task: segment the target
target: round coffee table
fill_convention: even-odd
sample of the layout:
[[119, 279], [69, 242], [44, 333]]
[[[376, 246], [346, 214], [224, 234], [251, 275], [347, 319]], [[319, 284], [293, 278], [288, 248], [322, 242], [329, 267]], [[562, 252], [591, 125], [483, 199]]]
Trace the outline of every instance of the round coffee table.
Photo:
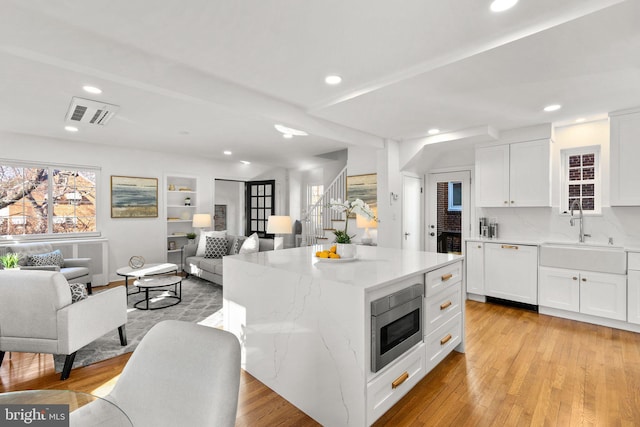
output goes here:
[[[168, 263], [152, 263], [150, 264], [145, 264], [142, 268], [123, 267], [116, 270], [117, 275], [125, 277], [125, 285], [127, 293], [127, 298], [130, 293], [128, 292], [129, 278], [140, 278], [171, 273], [178, 273], [178, 267], [176, 264]], [[140, 292], [140, 288], [137, 292], [132, 292], [131, 294], [135, 294]]]
[[[171, 307], [181, 302], [181, 289], [182, 277], [180, 276], [167, 275], [161, 276], [140, 278], [134, 281], [134, 285], [141, 291], [144, 291], [145, 298], [135, 303], [133, 306], [141, 310], [153, 310]], [[151, 307], [150, 304], [151, 300], [149, 294], [150, 291], [173, 292], [173, 295], [165, 294], [159, 297], [163, 300], [176, 300], [170, 304], [166, 304], [156, 307]], [[174, 291], [162, 289], [170, 286], [174, 286]], [[144, 308], [139, 305], [146, 303]]]

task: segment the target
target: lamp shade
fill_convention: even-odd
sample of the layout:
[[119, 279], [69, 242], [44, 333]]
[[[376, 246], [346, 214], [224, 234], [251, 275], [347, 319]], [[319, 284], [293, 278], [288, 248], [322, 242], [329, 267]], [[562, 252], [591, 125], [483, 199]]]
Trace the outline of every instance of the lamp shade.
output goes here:
[[[363, 216], [357, 214], [356, 219], [356, 226], [359, 228], [369, 228], [373, 229], [377, 228], [377, 221], [373, 219], [369, 219]], [[376, 208], [372, 208], [373, 213], [377, 218], [377, 210]]]
[[204, 228], [211, 227], [212, 222], [211, 219], [211, 215], [209, 214], [195, 214], [193, 215], [192, 226], [195, 228]]
[[267, 228], [266, 232], [270, 234], [292, 234], [292, 222], [290, 216], [277, 216], [273, 215], [268, 217]]

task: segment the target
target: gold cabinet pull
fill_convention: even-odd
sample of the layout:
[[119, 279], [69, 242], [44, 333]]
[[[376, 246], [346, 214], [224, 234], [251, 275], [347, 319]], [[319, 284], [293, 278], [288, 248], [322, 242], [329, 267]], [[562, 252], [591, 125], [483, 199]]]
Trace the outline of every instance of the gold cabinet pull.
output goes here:
[[397, 379], [392, 382], [392, 389], [394, 389], [398, 387], [403, 383], [409, 378], [409, 376], [408, 372], [405, 371], [402, 375], [400, 375]]
[[440, 340], [440, 344], [443, 345], [445, 344], [452, 339], [452, 335], [451, 334], [447, 334], [447, 336], [446, 336]]
[[440, 305], [440, 310], [443, 310], [451, 306], [452, 304], [451, 300], [446, 302]]
[[454, 275], [450, 273], [448, 274], [442, 275], [441, 278], [442, 281], [446, 281], [452, 278], [453, 276]]
[[501, 245], [501, 248], [504, 249], [512, 249], [517, 250], [520, 248], [516, 245]]

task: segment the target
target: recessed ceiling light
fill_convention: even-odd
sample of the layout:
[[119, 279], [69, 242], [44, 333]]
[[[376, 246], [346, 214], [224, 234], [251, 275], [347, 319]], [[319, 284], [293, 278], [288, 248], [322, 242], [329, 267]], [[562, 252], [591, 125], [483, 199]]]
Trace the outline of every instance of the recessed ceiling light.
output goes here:
[[64, 129], [69, 132], [78, 132], [79, 129], [77, 127], [71, 126], [65, 126], [65, 128]]
[[584, 118], [579, 118], [574, 121], [577, 123], [582, 123], [586, 121], [586, 119]]
[[249, 165], [251, 162], [243, 160], [240, 161], [242, 164]]
[[98, 88], [93, 86], [86, 85], [82, 87], [84, 88], [82, 89], [89, 93], [96, 94], [101, 94], [102, 92], [102, 90]]
[[288, 134], [298, 136], [305, 136], [309, 134], [307, 132], [291, 128], [278, 124], [277, 124], [273, 126], [280, 132], [284, 134]]
[[288, 139], [294, 138], [293, 137], [293, 135], [291, 134], [285, 133], [284, 135], [283, 133], [283, 138]]
[[440, 130], [436, 128], [431, 128], [433, 129], [429, 129], [428, 132], [429, 135], [434, 135], [440, 133]]
[[494, 12], [502, 12], [507, 10], [513, 7], [519, 1], [517, 0], [495, 0], [491, 3], [490, 8], [490, 10]]
[[547, 112], [551, 112], [556, 111], [560, 109], [561, 109], [561, 105], [557, 104], [552, 104], [554, 105], [549, 105], [545, 107], [544, 106], [544, 111]]
[[337, 85], [341, 83], [342, 82], [342, 78], [340, 76], [336, 75], [329, 75], [325, 77], [325, 83], [331, 85]]
[[232, 155], [232, 152], [228, 150], [226, 150], [222, 153], [225, 155]]

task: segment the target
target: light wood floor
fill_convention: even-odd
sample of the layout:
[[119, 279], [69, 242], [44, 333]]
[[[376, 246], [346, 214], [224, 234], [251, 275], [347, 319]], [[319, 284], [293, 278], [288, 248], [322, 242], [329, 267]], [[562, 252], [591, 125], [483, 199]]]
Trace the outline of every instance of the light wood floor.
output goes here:
[[[556, 318], [518, 309], [468, 301], [467, 306], [467, 350], [465, 354], [453, 353], [423, 379], [416, 387], [377, 422], [375, 426], [543, 426], [640, 426], [640, 335], [629, 332]], [[6, 357], [0, 372], [0, 391], [48, 388], [74, 389], [104, 395], [109, 391], [130, 355], [125, 355], [86, 367], [73, 370], [70, 378], [62, 383], [54, 372], [52, 356], [14, 353], [11, 362]], [[315, 422], [248, 374], [242, 373], [237, 426], [316, 426]]]

